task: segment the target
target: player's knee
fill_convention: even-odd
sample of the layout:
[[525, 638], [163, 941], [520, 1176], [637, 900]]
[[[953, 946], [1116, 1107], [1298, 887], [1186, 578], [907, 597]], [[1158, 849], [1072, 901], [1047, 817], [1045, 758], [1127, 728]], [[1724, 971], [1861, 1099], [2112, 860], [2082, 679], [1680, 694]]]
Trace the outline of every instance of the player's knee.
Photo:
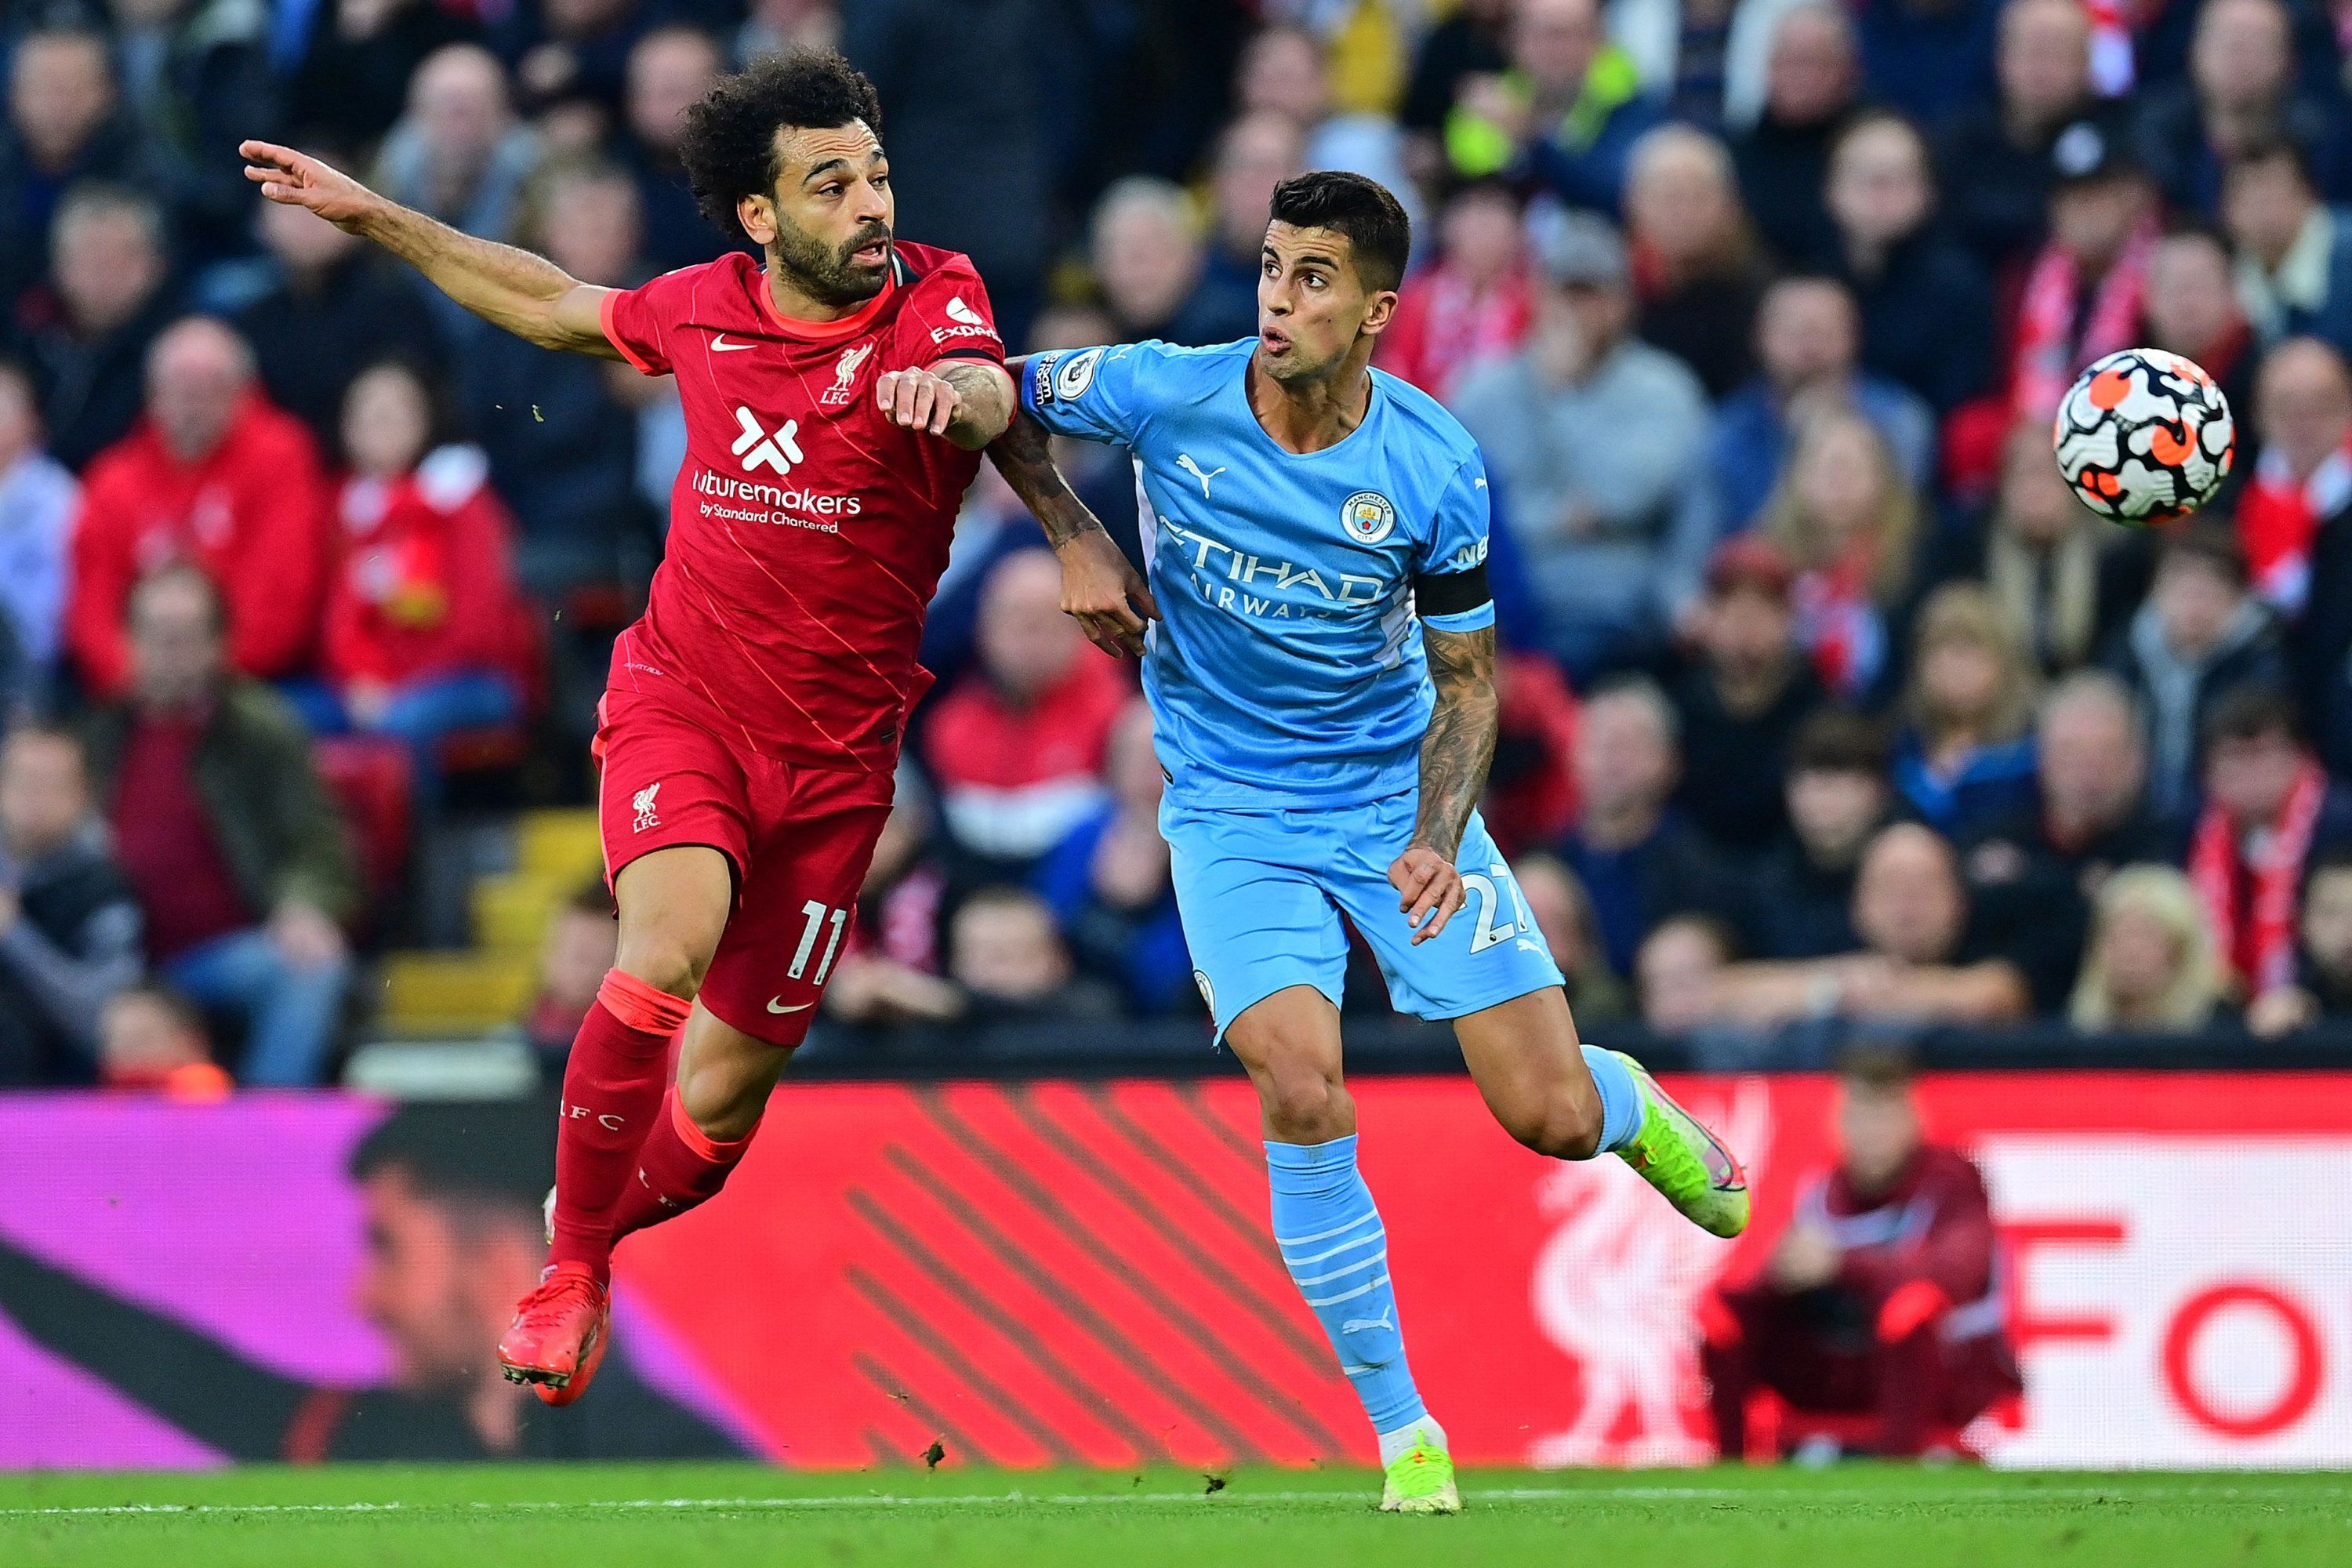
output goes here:
[[1601, 1110], [1597, 1095], [1580, 1095], [1560, 1089], [1501, 1109], [1499, 1119], [1516, 1140], [1539, 1154], [1570, 1162], [1591, 1159], [1599, 1151], [1602, 1130]]
[[1342, 1084], [1315, 1063], [1285, 1066], [1279, 1062], [1269, 1068], [1260, 1086], [1266, 1122], [1278, 1142], [1313, 1144], [1345, 1136], [1353, 1130], [1351, 1102]]
[[771, 1094], [792, 1049], [761, 1044], [715, 1060], [688, 1064], [678, 1083], [679, 1104], [698, 1131], [716, 1142], [733, 1142], [750, 1135], [759, 1124]]
[[648, 985], [681, 1000], [691, 1001], [697, 995], [711, 958], [708, 952], [698, 951], [695, 945], [668, 935], [653, 935], [625, 942], [614, 966]]

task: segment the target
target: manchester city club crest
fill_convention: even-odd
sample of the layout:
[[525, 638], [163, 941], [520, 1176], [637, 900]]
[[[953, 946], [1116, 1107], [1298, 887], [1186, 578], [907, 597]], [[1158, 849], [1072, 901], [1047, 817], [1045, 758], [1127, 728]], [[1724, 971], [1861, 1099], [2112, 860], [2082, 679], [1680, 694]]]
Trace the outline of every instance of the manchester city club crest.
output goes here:
[[1395, 523], [1395, 508], [1387, 498], [1376, 491], [1363, 490], [1351, 494], [1343, 505], [1340, 521], [1347, 534], [1358, 542], [1368, 545], [1379, 543], [1390, 534]]

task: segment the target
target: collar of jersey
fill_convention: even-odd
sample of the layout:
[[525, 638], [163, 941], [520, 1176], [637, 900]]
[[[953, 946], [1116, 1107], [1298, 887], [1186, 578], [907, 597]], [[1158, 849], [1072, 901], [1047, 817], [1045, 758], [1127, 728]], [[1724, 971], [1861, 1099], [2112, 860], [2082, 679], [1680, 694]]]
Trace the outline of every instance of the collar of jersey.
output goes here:
[[755, 268], [752, 273], [752, 292], [766, 326], [780, 335], [804, 342], [824, 342], [848, 338], [865, 331], [897, 288], [896, 253], [883, 289], [864, 307], [849, 316], [829, 322], [810, 322], [784, 317], [775, 307], [769, 288], [766, 268]]

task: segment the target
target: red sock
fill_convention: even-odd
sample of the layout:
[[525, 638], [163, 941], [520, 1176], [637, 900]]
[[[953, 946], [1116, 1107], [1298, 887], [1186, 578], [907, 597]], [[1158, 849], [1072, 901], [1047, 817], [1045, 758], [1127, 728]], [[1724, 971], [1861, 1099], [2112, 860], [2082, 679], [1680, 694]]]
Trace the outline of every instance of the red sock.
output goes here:
[[673, 1089], [666, 1102], [666, 1113], [658, 1119], [637, 1152], [635, 1179], [627, 1184], [614, 1211], [610, 1230], [613, 1242], [636, 1230], [677, 1216], [716, 1195], [749, 1147], [758, 1126], [739, 1139], [722, 1142], [711, 1139], [695, 1125]]
[[607, 973], [567, 1059], [560, 1116], [551, 1262], [584, 1262], [603, 1279], [609, 1274], [612, 1211], [632, 1170], [637, 1147], [654, 1128], [668, 1075], [666, 1070], [669, 1039], [687, 1019], [690, 1005], [616, 969]]

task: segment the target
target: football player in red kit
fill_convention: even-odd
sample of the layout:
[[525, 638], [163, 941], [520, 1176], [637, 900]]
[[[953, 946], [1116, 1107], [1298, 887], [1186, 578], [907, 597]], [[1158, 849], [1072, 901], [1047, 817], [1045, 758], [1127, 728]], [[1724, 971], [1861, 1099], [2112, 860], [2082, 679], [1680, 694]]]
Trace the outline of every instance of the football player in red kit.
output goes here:
[[[562, 1094], [550, 1266], [499, 1347], [506, 1375], [563, 1405], [584, 1391], [606, 1344], [608, 1258], [616, 1237], [714, 1195], [748, 1145], [778, 1073], [803, 1037], [841, 948], [858, 887], [888, 809], [901, 731], [930, 678], [915, 661], [925, 610], [947, 559], [956, 509], [987, 444], [1006, 428], [1014, 395], [982, 282], [963, 256], [898, 242], [875, 89], [835, 54], [806, 51], [765, 58], [720, 83], [689, 111], [680, 153], [704, 213], [764, 252], [764, 266], [738, 252], [624, 291], [582, 285], [540, 257], [466, 236], [387, 200], [315, 159], [265, 142], [244, 143], [247, 172], [268, 199], [304, 206], [398, 255], [472, 313], [543, 346], [624, 359], [646, 374], [676, 375], [689, 439], [672, 495], [671, 531], [645, 616], [617, 641], [600, 722], [602, 840], [620, 912], [618, 955], [569, 1057]], [[1121, 581], [1098, 540], [1065, 563]], [[667, 1048], [685, 1030], [675, 1089], [665, 1098]]]

